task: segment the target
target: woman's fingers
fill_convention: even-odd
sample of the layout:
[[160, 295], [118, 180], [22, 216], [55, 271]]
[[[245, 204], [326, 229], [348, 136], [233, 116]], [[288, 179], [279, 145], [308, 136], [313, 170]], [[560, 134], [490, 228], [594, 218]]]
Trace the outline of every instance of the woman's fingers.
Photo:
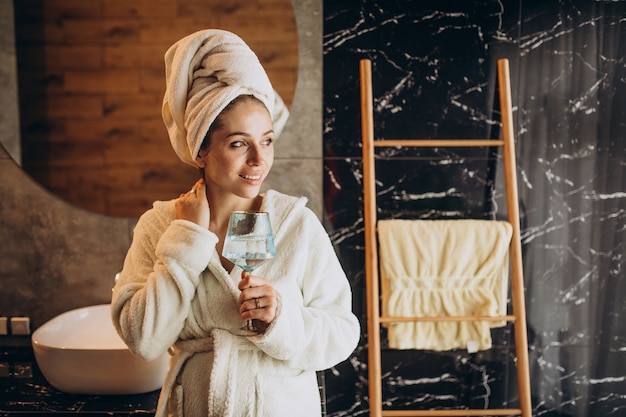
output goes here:
[[206, 197], [206, 191], [203, 179], [199, 179], [188, 192], [180, 195], [175, 204], [176, 216], [177, 219], [182, 219], [191, 221], [201, 226], [208, 228], [210, 219], [210, 211], [207, 198]]
[[271, 323], [275, 318], [277, 306], [277, 300], [275, 291], [271, 284], [271, 282], [264, 278], [252, 275], [248, 273], [244, 273], [238, 287], [242, 291], [239, 298], [241, 318], [244, 320], [253, 319], [259, 320], [267, 324]]

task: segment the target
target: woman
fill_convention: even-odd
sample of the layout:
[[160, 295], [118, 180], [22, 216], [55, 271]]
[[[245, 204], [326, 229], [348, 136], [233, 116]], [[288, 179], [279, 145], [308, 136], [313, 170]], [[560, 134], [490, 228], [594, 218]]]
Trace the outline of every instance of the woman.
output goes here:
[[[112, 299], [113, 322], [132, 352], [149, 361], [169, 349], [172, 355], [171, 366], [160, 396], [157, 416], [319, 416], [321, 407], [315, 371], [328, 368], [346, 359], [357, 345], [360, 332], [358, 321], [351, 311], [350, 287], [325, 230], [302, 198], [288, 196], [272, 190], [260, 195], [260, 188], [273, 163], [275, 130], [272, 122], [273, 90], [259, 61], [242, 40], [227, 31], [209, 30], [195, 33], [174, 44], [165, 55], [167, 86], [162, 112], [173, 147], [182, 160], [199, 168], [202, 176], [187, 193], [172, 201], [158, 202], [140, 218]], [[269, 212], [278, 256], [248, 274], [220, 255], [230, 213], [236, 210], [260, 210]], [[264, 331], [253, 337], [236, 336], [227, 331], [252, 318]]]

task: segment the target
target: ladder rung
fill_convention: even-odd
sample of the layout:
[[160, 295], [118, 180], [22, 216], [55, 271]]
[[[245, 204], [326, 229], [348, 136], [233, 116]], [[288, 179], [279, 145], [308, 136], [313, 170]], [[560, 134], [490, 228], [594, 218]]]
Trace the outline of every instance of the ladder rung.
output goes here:
[[463, 409], [449, 410], [382, 410], [382, 416], [397, 417], [407, 417], [430, 416], [451, 416], [498, 416], [521, 415], [521, 409], [514, 409], [469, 409], [461, 410]]
[[513, 315], [507, 315], [503, 316], [433, 316], [411, 317], [391, 316], [379, 317], [379, 321], [382, 323], [413, 322], [423, 322], [446, 321], [509, 321], [514, 322], [517, 318]]
[[481, 147], [504, 146], [504, 140], [496, 139], [390, 139], [386, 140], [373, 140], [373, 147]]

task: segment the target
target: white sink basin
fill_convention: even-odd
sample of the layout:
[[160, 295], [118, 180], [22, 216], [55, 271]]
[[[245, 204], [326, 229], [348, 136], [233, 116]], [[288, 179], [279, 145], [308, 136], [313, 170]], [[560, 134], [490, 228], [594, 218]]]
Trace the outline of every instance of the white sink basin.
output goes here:
[[149, 392], [161, 388], [169, 365], [169, 355], [166, 353], [154, 361], [145, 361], [132, 354], [117, 333], [112, 323], [109, 303], [76, 309], [58, 315], [41, 326], [32, 334], [32, 343], [37, 364], [45, 377], [52, 386], [63, 392], [80, 394], [105, 395], [133, 394]]

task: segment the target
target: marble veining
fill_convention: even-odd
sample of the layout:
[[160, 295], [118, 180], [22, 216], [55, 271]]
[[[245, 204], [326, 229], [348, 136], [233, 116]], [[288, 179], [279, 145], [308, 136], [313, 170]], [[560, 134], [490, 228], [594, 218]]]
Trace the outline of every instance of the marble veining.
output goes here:
[[[533, 409], [536, 416], [626, 416], [626, 356], [625, 294], [626, 176], [624, 172], [626, 140], [626, 46], [620, 42], [626, 32], [626, 1], [552, 1], [493, 0], [454, 2], [380, 1], [338, 2], [324, 1], [324, 155], [326, 224], [355, 291], [355, 310], [366, 328], [363, 269], [363, 223], [359, 101], [359, 60], [366, 57], [373, 61], [375, 136], [379, 138], [496, 138], [501, 135], [495, 69], [497, 59], [505, 57], [510, 60], [525, 277]], [[391, 148], [377, 153], [379, 217], [446, 218], [502, 218], [505, 214], [501, 156], [485, 150], [439, 149], [413, 151]], [[480, 353], [383, 350], [383, 393], [386, 408], [494, 408], [516, 406], [517, 396], [512, 327], [493, 330], [494, 348]], [[356, 377], [356, 387], [328, 397], [329, 416], [367, 415], [367, 338], [365, 334], [352, 359], [333, 370], [327, 380], [328, 392], [340, 392], [348, 378]]]

